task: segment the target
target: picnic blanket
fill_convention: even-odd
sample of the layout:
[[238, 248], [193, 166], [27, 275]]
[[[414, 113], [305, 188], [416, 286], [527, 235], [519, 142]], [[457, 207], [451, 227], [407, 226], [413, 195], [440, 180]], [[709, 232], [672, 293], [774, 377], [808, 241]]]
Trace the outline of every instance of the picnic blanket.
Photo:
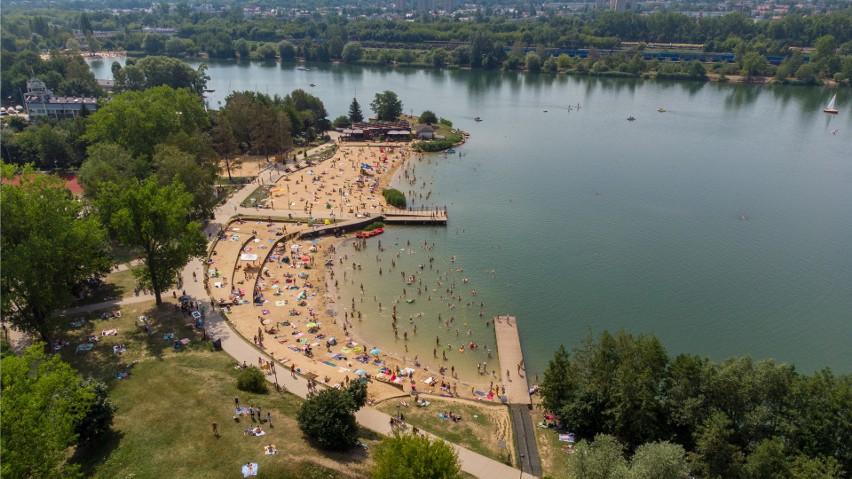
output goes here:
[[277, 300], [276, 302], [275, 300], [275, 305], [278, 306], [283, 306], [287, 304], [286, 300]]
[[118, 329], [112, 328], [114, 329], [104, 330], [101, 332], [102, 336], [118, 335]]
[[77, 346], [76, 351], [89, 351], [93, 349], [94, 345], [93, 343], [84, 343]]

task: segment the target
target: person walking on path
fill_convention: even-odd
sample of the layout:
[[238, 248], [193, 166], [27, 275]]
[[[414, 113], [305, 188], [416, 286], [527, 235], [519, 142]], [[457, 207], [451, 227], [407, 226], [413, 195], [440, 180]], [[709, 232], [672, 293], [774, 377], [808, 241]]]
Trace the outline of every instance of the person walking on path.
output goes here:
[[272, 420], [271, 411], [270, 413], [268, 410], [266, 420], [267, 418], [267, 423], [270, 428], [274, 428], [274, 426], [272, 424]]
[[239, 408], [239, 400], [238, 396], [235, 396], [234, 399], [235, 407], [238, 408]]
[[290, 368], [291, 372], [291, 377], [295, 379], [296, 377], [295, 371], [296, 369], [295, 364], [293, 363]]

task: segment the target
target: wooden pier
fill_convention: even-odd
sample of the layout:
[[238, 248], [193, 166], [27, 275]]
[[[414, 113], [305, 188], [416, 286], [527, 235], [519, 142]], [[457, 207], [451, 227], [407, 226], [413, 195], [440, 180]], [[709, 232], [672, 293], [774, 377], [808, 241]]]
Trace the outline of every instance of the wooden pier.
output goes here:
[[494, 320], [496, 339], [501, 376], [506, 389], [507, 403], [512, 404], [532, 405], [529, 392], [529, 388], [524, 369], [518, 369], [518, 365], [523, 361], [521, 346], [515, 316], [496, 316]]

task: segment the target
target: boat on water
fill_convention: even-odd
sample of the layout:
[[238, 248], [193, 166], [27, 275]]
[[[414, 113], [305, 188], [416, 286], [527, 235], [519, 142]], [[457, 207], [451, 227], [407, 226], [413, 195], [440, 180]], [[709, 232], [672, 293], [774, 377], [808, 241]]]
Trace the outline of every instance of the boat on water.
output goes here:
[[215, 89], [206, 89], [203, 91], [210, 93], [216, 92], [215, 91]]
[[368, 238], [376, 236], [383, 233], [384, 232], [383, 228], [377, 228], [373, 230], [365, 232], [364, 231], [356, 233], [356, 237], [359, 238]]
[[306, 71], [310, 70], [309, 69], [303, 66], [299, 66], [298, 68], [297, 66], [297, 70]]
[[635, 121], [635, 117], [631, 116], [629, 116], [628, 118], [627, 116], [627, 121]]
[[838, 109], [836, 107], [836, 102], [837, 94], [835, 94], [832, 98], [827, 106], [823, 110], [825, 113], [836, 114], [838, 113]]
[[666, 111], [665, 107], [662, 106], [658, 108], [657, 111], [663, 113], [661, 112], [666, 112]]
[[484, 121], [478, 116], [474, 118], [474, 121], [479, 122]]
[[310, 84], [311, 87], [315, 87], [317, 85], [313, 83]]
[[452, 154], [456, 153], [456, 150], [453, 149], [449, 149], [445, 151], [447, 152], [445, 153]]

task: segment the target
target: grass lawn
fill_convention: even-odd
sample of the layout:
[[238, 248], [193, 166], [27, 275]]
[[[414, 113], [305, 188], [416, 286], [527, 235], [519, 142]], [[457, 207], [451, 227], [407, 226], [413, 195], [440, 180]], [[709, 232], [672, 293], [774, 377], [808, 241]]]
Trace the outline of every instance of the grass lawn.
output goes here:
[[[238, 477], [241, 465], [251, 461], [259, 464], [260, 477], [289, 477], [326, 479], [366, 477], [369, 466], [367, 452], [359, 447], [345, 453], [328, 453], [315, 448], [303, 438], [294, 417], [303, 400], [288, 393], [250, 394], [235, 389], [236, 361], [223, 352], [214, 352], [195, 329], [185, 326], [186, 318], [172, 307], [155, 308], [151, 302], [122, 308], [122, 317], [108, 320], [92, 318], [83, 328], [70, 329], [64, 336], [72, 344], [61, 351], [63, 357], [82, 373], [104, 380], [110, 388], [110, 398], [118, 405], [112, 434], [93, 448], [78, 450], [73, 459], [81, 465], [86, 476], [95, 478]], [[263, 424], [266, 435], [260, 437], [244, 436], [244, 426], [259, 424], [246, 419], [234, 421], [234, 396], [239, 396], [241, 405], [252, 405], [271, 412], [274, 427]], [[101, 336], [93, 351], [76, 353], [74, 347], [87, 335], [118, 327], [118, 336]], [[189, 345], [178, 350], [162, 338], [164, 332], [174, 332], [176, 338], [190, 337]], [[150, 336], [136, 328], [134, 324], [140, 314], [145, 314], [156, 331]], [[362, 430], [361, 439], [372, 447], [379, 438], [372, 432]], [[281, 454], [269, 456], [263, 454], [263, 446], [274, 443]], [[121, 343], [128, 349], [121, 357], [112, 353], [112, 345]], [[117, 370], [131, 371], [130, 377], [116, 379], [114, 375]], [[218, 423], [220, 434], [218, 438], [212, 434], [212, 422]], [[140, 361], [135, 367], [119, 366], [134, 360]]]
[[[566, 443], [558, 440], [558, 434], [560, 433], [553, 429], [545, 429], [536, 427], [536, 437], [539, 455], [542, 465], [543, 475], [555, 479], [568, 479], [566, 463], [569, 454], [565, 452]], [[532, 411], [531, 416], [535, 425], [544, 421], [543, 413], [538, 407]]]
[[[246, 207], [252, 207], [261, 203], [259, 202], [269, 196], [269, 191], [270, 185], [265, 186], [260, 186], [255, 189], [241, 204], [241, 206]], [[251, 202], [253, 198], [256, 202]]]
[[136, 287], [136, 281], [131, 270], [127, 269], [122, 271], [114, 271], [106, 275], [100, 285], [91, 289], [85, 298], [75, 301], [71, 306], [78, 306], [103, 302], [108, 300], [132, 295]]
[[[476, 404], [468, 402], [443, 400], [432, 397], [420, 396], [432, 403], [426, 407], [417, 407], [412, 399], [405, 399], [410, 407], [401, 407], [400, 411], [405, 417], [406, 423], [433, 434], [450, 442], [460, 445], [485, 456], [505, 463], [511, 455], [506, 448], [501, 452], [497, 441], [503, 438], [508, 449], [512, 447], [512, 435], [508, 409], [501, 405]], [[397, 415], [397, 405], [400, 401], [395, 399], [384, 402], [377, 406], [379, 410], [391, 415]], [[438, 414], [443, 411], [461, 415], [463, 420], [456, 422], [439, 418]]]

